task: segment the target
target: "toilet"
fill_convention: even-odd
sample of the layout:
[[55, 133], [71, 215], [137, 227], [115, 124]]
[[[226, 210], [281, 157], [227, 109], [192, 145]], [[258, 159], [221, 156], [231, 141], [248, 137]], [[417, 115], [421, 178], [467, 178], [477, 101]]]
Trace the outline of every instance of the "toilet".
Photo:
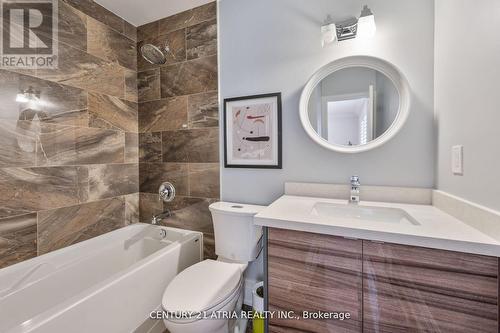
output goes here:
[[163, 320], [170, 333], [236, 333], [244, 331], [245, 322], [221, 316], [214, 318], [215, 314], [230, 311], [239, 311], [242, 307], [244, 288], [244, 273], [249, 263], [256, 259], [262, 248], [262, 227], [253, 225], [253, 217], [262, 210], [265, 206], [238, 204], [223, 202], [217, 202], [210, 206], [214, 227], [216, 260], [205, 260], [187, 268], [175, 277], [167, 287], [163, 295], [162, 302], [163, 311], [169, 316]]

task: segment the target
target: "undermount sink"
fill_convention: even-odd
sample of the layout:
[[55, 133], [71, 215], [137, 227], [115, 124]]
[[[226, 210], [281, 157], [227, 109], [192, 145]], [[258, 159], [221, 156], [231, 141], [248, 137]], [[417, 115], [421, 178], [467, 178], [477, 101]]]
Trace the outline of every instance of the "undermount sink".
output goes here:
[[348, 204], [338, 204], [323, 202], [316, 202], [312, 208], [311, 215], [319, 216], [329, 218], [351, 219], [362, 222], [373, 222], [405, 224], [420, 225], [415, 219], [402, 209], [396, 208], [379, 207]]

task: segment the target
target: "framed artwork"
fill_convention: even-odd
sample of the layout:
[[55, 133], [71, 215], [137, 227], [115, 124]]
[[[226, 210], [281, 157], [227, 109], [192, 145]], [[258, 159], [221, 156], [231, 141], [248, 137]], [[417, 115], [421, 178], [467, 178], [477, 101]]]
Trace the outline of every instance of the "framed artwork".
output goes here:
[[278, 169], [282, 169], [282, 118], [281, 93], [267, 94], [224, 99], [224, 155], [226, 168], [255, 168]]

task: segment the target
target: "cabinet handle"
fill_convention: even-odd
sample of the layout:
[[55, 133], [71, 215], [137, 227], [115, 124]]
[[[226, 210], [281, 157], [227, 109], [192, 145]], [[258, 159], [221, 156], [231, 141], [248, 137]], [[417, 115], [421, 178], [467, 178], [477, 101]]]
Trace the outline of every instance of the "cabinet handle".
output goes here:
[[353, 240], [360, 240], [357, 238], [351, 237], [343, 236], [344, 239]]

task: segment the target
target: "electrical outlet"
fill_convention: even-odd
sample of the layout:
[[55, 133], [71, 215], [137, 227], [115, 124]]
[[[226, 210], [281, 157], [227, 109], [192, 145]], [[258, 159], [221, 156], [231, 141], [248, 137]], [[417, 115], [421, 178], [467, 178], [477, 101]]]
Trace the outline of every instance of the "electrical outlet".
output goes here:
[[461, 145], [457, 145], [452, 147], [452, 173], [455, 175], [463, 175], [463, 146]]

